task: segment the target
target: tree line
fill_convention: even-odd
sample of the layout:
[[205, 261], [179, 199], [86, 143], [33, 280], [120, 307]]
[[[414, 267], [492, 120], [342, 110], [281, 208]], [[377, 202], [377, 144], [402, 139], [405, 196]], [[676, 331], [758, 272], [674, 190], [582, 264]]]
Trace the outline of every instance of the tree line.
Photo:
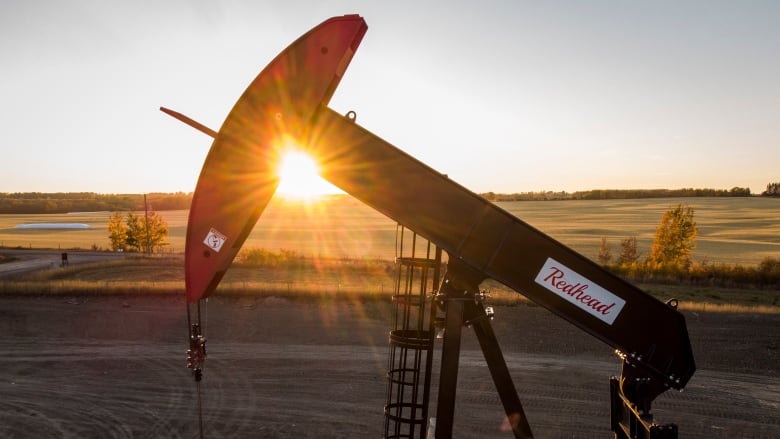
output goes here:
[[766, 190], [760, 195], [765, 196], [776, 197], [780, 197], [780, 182], [774, 182], [767, 184]]
[[[75, 212], [120, 211], [144, 211], [144, 194], [103, 194], [91, 192], [61, 192], [57, 193], [27, 192], [6, 193], [0, 192], [0, 214], [51, 214]], [[533, 201], [556, 200], [596, 200], [619, 199], [668, 198], [701, 197], [747, 197], [753, 195], [749, 188], [734, 187], [730, 189], [696, 189], [692, 188], [672, 189], [607, 189], [570, 192], [562, 191], [551, 191], [504, 193], [487, 192], [480, 195], [491, 201]], [[148, 202], [157, 211], [189, 209], [193, 193], [177, 192], [173, 193], [146, 193]], [[780, 182], [767, 183], [767, 188], [759, 195], [771, 197], [780, 197]]]
[[[507, 194], [491, 192], [479, 194], [490, 201], [537, 201], [560, 200], [591, 200], [624, 199], [667, 198], [706, 197], [748, 197], [752, 195], [750, 188], [734, 187], [730, 189], [692, 188], [670, 189], [601, 189], [575, 192], [557, 191], [523, 192]], [[780, 184], [775, 190], [780, 194]], [[761, 195], [767, 195], [766, 191]]]
[[[53, 214], [74, 212], [127, 211], [144, 211], [144, 194], [100, 194], [92, 192], [43, 193], [39, 192], [28, 192], [26, 193], [0, 193], [0, 214]], [[147, 201], [156, 211], [189, 209], [193, 193], [175, 192], [177, 193], [147, 193]]]

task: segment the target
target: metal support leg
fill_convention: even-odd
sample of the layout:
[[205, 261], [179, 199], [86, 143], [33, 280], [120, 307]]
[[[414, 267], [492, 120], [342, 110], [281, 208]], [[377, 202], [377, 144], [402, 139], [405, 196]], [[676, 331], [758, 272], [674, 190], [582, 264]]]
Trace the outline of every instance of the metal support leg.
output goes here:
[[507, 420], [516, 439], [533, 439], [532, 432], [504, 358], [491, 324], [482, 304], [468, 303], [466, 307], [465, 314], [467, 321], [472, 324], [483, 354], [503, 405], [507, 416]]
[[463, 323], [463, 314], [464, 302], [456, 300], [447, 302], [446, 306], [445, 329], [442, 351], [439, 391], [437, 406], [436, 428], [435, 439], [450, 439], [452, 436], [459, 362], [461, 339], [461, 334]]
[[445, 306], [445, 330], [443, 342], [435, 439], [448, 439], [452, 437], [462, 325], [473, 326], [485, 359], [507, 416], [507, 420], [516, 439], [533, 439], [532, 433], [507, 366], [485, 309], [481, 302], [482, 295], [477, 288], [481, 280], [478, 274], [458, 261], [451, 259], [448, 265], [448, 271], [439, 293], [440, 299]]

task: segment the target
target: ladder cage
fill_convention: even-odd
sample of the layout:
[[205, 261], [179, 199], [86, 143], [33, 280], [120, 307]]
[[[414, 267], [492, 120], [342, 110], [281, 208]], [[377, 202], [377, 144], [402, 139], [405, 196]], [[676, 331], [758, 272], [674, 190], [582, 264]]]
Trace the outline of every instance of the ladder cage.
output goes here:
[[386, 380], [386, 403], [384, 409], [384, 439], [405, 438], [424, 438], [427, 426], [433, 353], [434, 330], [433, 325], [434, 309], [429, 298], [438, 286], [441, 272], [441, 250], [429, 241], [399, 224], [396, 230], [396, 275], [393, 294], [394, 312], [389, 339], [390, 344]]

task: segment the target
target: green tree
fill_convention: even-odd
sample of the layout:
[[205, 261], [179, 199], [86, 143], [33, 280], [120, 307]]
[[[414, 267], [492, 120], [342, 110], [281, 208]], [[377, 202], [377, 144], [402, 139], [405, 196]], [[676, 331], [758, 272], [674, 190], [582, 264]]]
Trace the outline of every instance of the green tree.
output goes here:
[[746, 197], [751, 195], [750, 190], [749, 188], [743, 188], [735, 186], [729, 191], [729, 195], [737, 197]]
[[143, 238], [142, 242], [144, 246], [148, 245], [151, 252], [157, 252], [161, 251], [163, 247], [168, 245], [166, 239], [169, 233], [167, 224], [163, 218], [157, 212], [149, 210], [143, 220], [145, 224]]
[[780, 183], [776, 182], [772, 183], [768, 183], [767, 186], [766, 190], [761, 194], [764, 196], [780, 196]]
[[127, 226], [124, 220], [124, 217], [121, 212], [113, 212], [109, 218], [108, 225], [109, 239], [111, 243], [111, 249], [114, 251], [125, 250], [127, 238]]
[[598, 255], [598, 260], [600, 264], [605, 266], [609, 264], [612, 258], [611, 251], [611, 247], [608, 243], [606, 237], [601, 237], [601, 244]]
[[694, 217], [694, 212], [691, 207], [678, 204], [678, 206], [670, 209], [665, 212], [658, 227], [657, 227], [648, 262], [656, 268], [672, 267], [679, 268], [689, 268], [692, 261], [692, 252], [695, 248], [698, 231]]
[[145, 226], [142, 222], [140, 217], [132, 212], [128, 212], [126, 218], [127, 232], [126, 247], [129, 251], [136, 252], [141, 252], [144, 248], [143, 240], [145, 233]]
[[633, 264], [638, 261], [640, 257], [640, 253], [638, 251], [638, 246], [636, 237], [629, 237], [624, 239], [620, 241], [621, 252], [618, 259], [618, 263], [621, 265], [629, 265]]

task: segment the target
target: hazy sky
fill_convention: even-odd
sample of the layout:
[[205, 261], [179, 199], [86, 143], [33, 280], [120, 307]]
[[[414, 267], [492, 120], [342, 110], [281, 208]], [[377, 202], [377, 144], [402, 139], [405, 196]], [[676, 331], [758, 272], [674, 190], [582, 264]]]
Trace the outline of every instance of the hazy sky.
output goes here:
[[357, 12], [367, 20], [368, 31], [330, 106], [340, 112], [356, 110], [359, 124], [475, 192], [511, 192], [608, 188], [750, 187], [755, 194], [780, 177], [780, 6], [778, 1], [360, 1], [62, 1], [8, 0], [0, 2], [0, 117], [2, 157], [0, 192], [65, 191], [120, 193], [192, 191], [212, 139], [158, 111], [160, 105], [176, 109], [217, 130], [248, 83], [282, 49], [313, 26], [330, 17]]

